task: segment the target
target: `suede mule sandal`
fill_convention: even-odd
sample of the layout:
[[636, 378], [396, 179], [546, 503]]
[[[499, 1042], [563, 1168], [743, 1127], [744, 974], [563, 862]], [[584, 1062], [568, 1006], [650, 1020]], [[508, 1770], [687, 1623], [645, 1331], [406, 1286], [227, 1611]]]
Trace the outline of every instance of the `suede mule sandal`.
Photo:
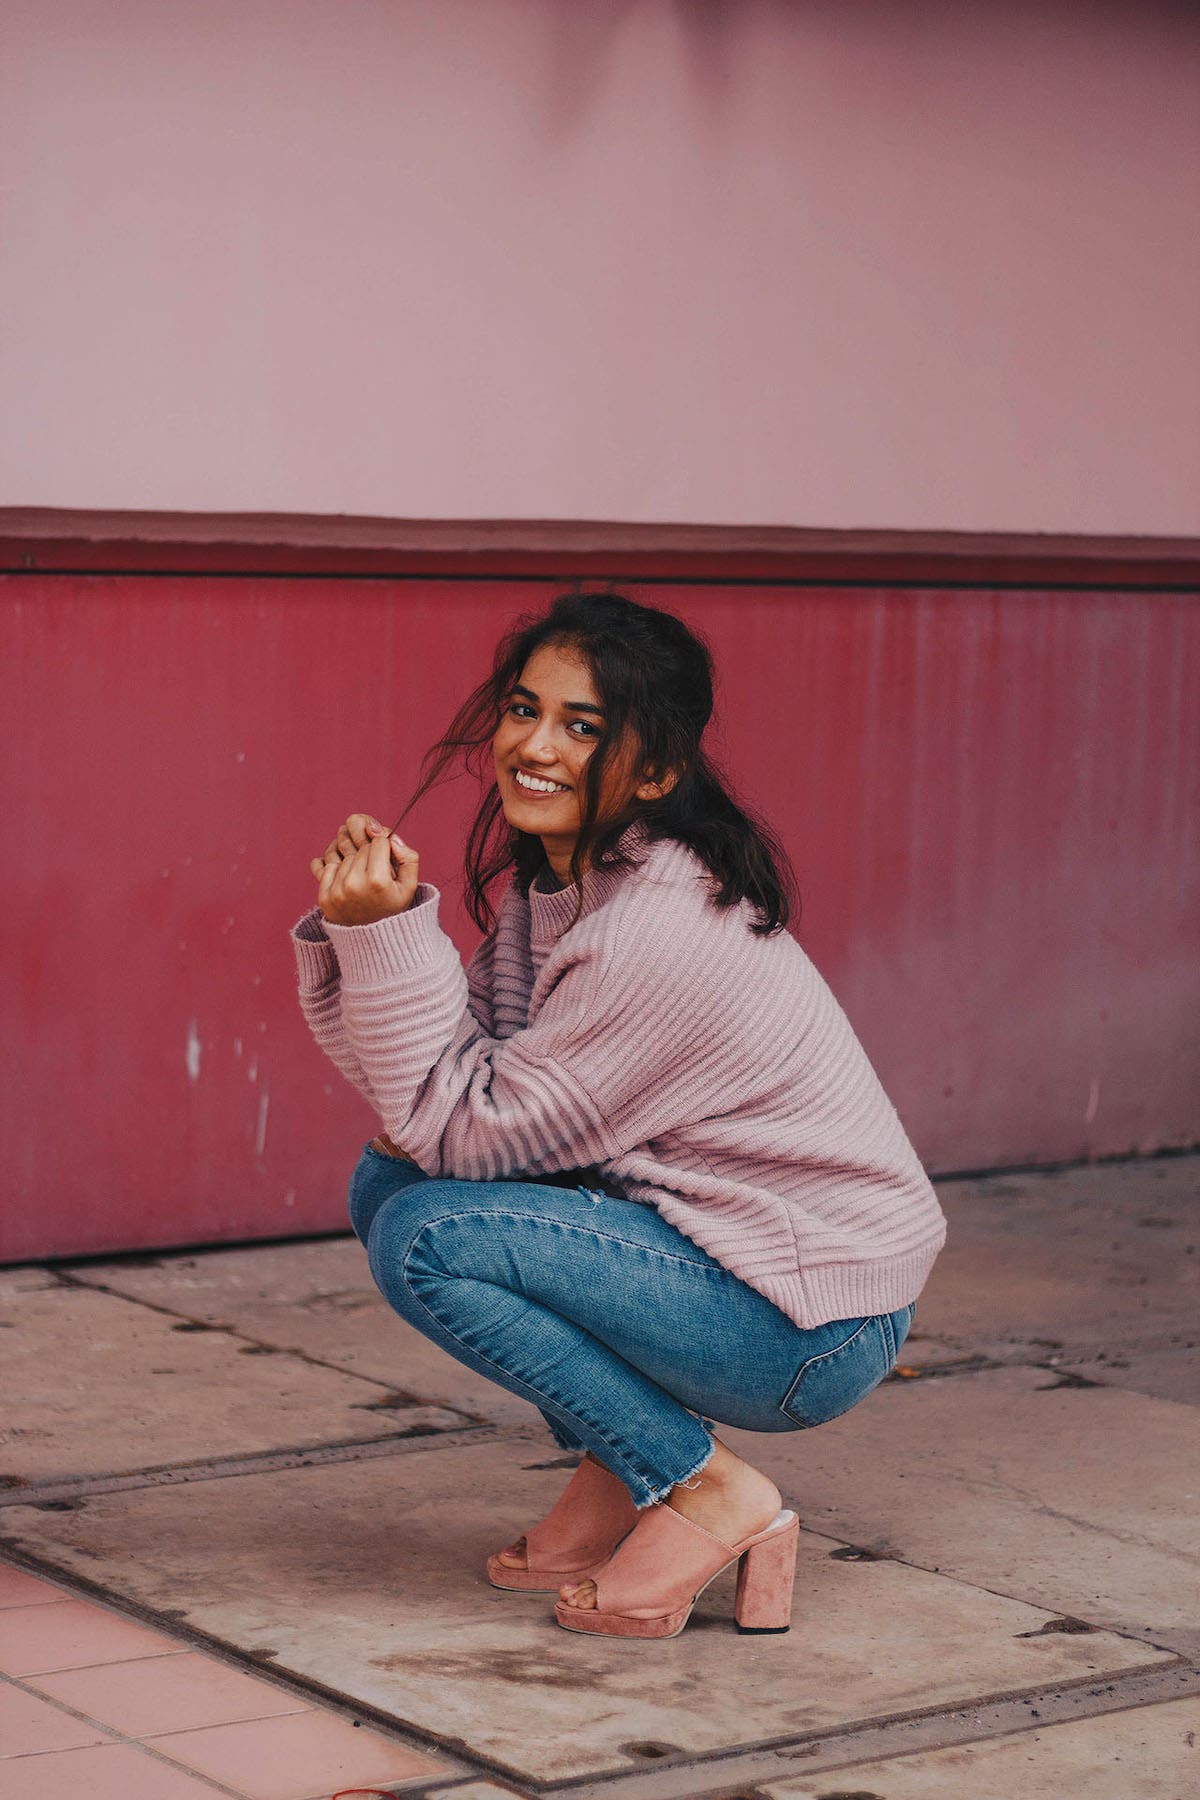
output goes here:
[[544, 1520], [524, 1535], [526, 1567], [507, 1565], [496, 1554], [487, 1559], [487, 1575], [493, 1586], [511, 1591], [554, 1592], [567, 1582], [592, 1577], [637, 1522], [639, 1514], [624, 1482], [587, 1456], [578, 1465], [564, 1491]]
[[800, 1519], [786, 1508], [764, 1529], [731, 1546], [663, 1502], [643, 1512], [639, 1522], [593, 1579], [597, 1590], [595, 1609], [574, 1608], [561, 1599], [555, 1604], [555, 1620], [566, 1629], [611, 1636], [663, 1639], [681, 1633], [701, 1592], [732, 1562], [739, 1562], [733, 1618], [742, 1633], [782, 1633], [789, 1629]]

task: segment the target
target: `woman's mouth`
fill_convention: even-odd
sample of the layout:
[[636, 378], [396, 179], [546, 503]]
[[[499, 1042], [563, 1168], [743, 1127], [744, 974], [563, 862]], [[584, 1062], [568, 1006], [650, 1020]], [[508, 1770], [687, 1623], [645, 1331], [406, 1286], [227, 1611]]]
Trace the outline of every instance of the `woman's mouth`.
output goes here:
[[532, 799], [547, 799], [569, 791], [566, 784], [551, 782], [542, 778], [530, 776], [525, 771], [517, 769], [514, 773], [514, 782], [519, 791]]

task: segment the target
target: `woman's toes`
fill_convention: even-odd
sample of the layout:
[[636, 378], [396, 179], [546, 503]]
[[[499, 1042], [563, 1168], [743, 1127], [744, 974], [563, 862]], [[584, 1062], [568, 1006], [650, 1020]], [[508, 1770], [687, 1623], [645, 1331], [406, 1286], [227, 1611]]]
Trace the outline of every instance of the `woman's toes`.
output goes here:
[[580, 1610], [594, 1609], [596, 1602], [596, 1588], [594, 1582], [589, 1579], [577, 1585], [564, 1585], [560, 1590], [560, 1598], [568, 1605]]
[[507, 1548], [498, 1553], [498, 1560], [505, 1565], [514, 1568], [524, 1568], [526, 1564], [525, 1538], [521, 1537], [514, 1545]]

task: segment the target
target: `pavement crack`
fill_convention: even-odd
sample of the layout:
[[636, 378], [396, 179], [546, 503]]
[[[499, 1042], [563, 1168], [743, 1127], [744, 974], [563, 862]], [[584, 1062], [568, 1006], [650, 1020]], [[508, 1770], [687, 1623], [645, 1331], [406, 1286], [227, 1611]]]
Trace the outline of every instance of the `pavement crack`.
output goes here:
[[977, 1491], [994, 1493], [1013, 1498], [1036, 1516], [1066, 1524], [1091, 1537], [1112, 1540], [1125, 1546], [1200, 1565], [1200, 1554], [1188, 1551], [1177, 1545], [1158, 1542], [1138, 1532], [1130, 1531], [1110, 1522], [1098, 1522], [1053, 1505], [1029, 1488], [996, 1472], [989, 1476], [976, 1474], [964, 1485]]
[[496, 1440], [539, 1438], [537, 1427], [480, 1425], [438, 1430], [416, 1421], [412, 1427], [371, 1438], [340, 1440], [323, 1445], [244, 1453], [103, 1475], [71, 1476], [37, 1482], [17, 1482], [0, 1490], [0, 1513], [17, 1506], [63, 1510], [100, 1495], [287, 1471], [402, 1454], [425, 1448], [447, 1449]]
[[[133, 1295], [100, 1280], [79, 1277], [66, 1270], [55, 1270], [55, 1278], [62, 1286], [77, 1291], [98, 1292], [130, 1305], [137, 1306], [173, 1321], [172, 1330], [185, 1333], [221, 1333], [238, 1343], [240, 1353], [250, 1355], [283, 1355], [312, 1367], [332, 1372], [381, 1391], [381, 1404], [390, 1404], [388, 1397], [396, 1392], [392, 1385], [377, 1377], [372, 1377], [294, 1345], [277, 1344], [256, 1336], [224, 1321], [199, 1319], [177, 1308], [137, 1295]], [[435, 1398], [412, 1395], [409, 1404], [436, 1408], [456, 1413], [467, 1424], [475, 1423], [477, 1417], [462, 1408]]]

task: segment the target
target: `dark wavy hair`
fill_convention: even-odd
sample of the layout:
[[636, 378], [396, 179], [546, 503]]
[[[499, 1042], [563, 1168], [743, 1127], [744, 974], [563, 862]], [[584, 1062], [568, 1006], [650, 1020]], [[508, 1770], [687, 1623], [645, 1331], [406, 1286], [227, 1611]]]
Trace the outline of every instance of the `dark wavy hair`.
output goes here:
[[[611, 591], [561, 594], [543, 615], [521, 614], [496, 645], [492, 673], [468, 696], [443, 736], [425, 753], [417, 786], [397, 825], [463, 751], [465, 766], [482, 781], [492, 770], [489, 746], [529, 657], [545, 644], [568, 648], [587, 663], [605, 712], [605, 731], [586, 763], [580, 829], [569, 867], [577, 898], [574, 925], [583, 906], [582, 874], [588, 867], [627, 867], [630, 860], [616, 850], [617, 840], [635, 819], [643, 821], [651, 840], [674, 839], [691, 847], [713, 876], [711, 899], [721, 909], [747, 898], [760, 910], [750, 929], [763, 936], [785, 928], [800, 902], [787, 854], [773, 829], [738, 803], [700, 742], [713, 709], [713, 660], [707, 644], [675, 615]], [[497, 920], [486, 890], [509, 868], [523, 893], [546, 863], [541, 838], [507, 825], [498, 788], [493, 782], [474, 816], [465, 852], [465, 891], [471, 916], [486, 935]], [[608, 768], [618, 765], [627, 740], [636, 753], [630, 796], [617, 813], [603, 820], [596, 815]], [[654, 780], [675, 769], [680, 776], [668, 794], [645, 803], [631, 795], [647, 769]]]

